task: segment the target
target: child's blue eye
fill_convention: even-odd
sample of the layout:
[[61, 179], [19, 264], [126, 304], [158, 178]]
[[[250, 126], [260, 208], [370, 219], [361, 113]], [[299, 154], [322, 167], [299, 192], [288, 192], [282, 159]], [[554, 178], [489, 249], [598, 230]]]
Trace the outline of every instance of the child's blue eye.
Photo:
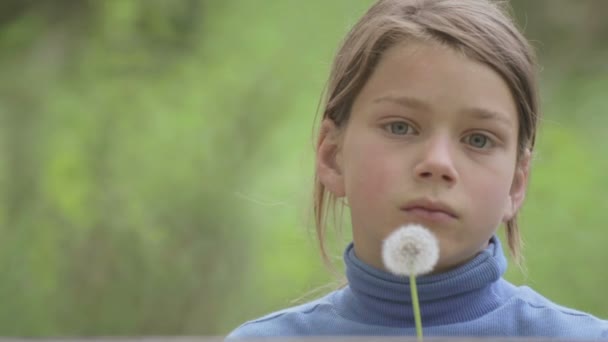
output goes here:
[[476, 133], [475, 133], [466, 137], [466, 142], [472, 146], [476, 148], [482, 148], [487, 147], [488, 143], [490, 142], [488, 137], [482, 134]]
[[411, 134], [413, 129], [408, 123], [402, 122], [393, 122], [388, 124], [387, 123], [387, 127], [391, 134], [402, 135]]

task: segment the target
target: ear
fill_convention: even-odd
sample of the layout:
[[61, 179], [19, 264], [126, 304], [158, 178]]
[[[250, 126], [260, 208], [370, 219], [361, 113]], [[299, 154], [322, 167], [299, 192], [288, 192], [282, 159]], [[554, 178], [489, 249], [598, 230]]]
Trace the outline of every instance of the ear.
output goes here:
[[336, 197], [343, 197], [345, 193], [344, 178], [342, 173], [341, 156], [341, 134], [340, 130], [331, 119], [324, 119], [321, 124], [319, 137], [316, 149], [316, 172], [321, 183]]
[[526, 194], [529, 176], [531, 153], [527, 147], [517, 164], [509, 196], [510, 200], [509, 206], [506, 208], [504, 217], [502, 221], [506, 222], [515, 216], [523, 203]]

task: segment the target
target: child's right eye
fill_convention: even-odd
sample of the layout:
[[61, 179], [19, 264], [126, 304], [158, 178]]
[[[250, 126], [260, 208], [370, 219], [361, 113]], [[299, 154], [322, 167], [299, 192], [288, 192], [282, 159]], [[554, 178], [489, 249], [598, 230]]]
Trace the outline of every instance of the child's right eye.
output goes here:
[[385, 129], [391, 133], [392, 134], [398, 135], [402, 135], [413, 134], [414, 132], [414, 128], [409, 124], [405, 122], [400, 121], [398, 122], [392, 122], [385, 125]]

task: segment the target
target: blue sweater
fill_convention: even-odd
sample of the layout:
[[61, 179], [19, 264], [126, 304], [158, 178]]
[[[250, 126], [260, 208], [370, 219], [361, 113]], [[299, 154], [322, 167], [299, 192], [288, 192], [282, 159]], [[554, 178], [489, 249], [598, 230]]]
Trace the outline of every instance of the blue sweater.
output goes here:
[[[498, 239], [494, 236], [488, 248], [466, 264], [442, 274], [422, 276], [417, 279], [424, 336], [461, 336], [554, 337], [576, 339], [608, 339], [608, 322], [585, 313], [559, 306], [527, 287], [516, 287], [502, 278], [507, 263]], [[234, 330], [227, 338], [286, 336], [338, 336], [355, 335], [380, 336], [415, 335], [415, 330], [408, 278], [398, 277], [365, 264], [355, 256], [352, 243], [344, 253], [346, 272], [349, 285], [311, 302], [276, 312], [246, 323]]]

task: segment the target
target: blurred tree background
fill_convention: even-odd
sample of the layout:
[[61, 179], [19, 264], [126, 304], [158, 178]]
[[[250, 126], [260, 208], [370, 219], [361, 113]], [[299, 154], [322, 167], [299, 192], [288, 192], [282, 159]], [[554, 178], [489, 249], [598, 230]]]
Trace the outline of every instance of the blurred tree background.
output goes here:
[[[372, 1], [368, 0], [253, 1], [245, 0], [49, 0], [43, 1], [3, 0], [0, 4], [0, 316], [0, 335], [29, 336], [142, 335], [222, 335], [246, 320], [331, 290], [335, 278], [322, 264], [310, 229], [313, 158], [313, 122], [331, 60], [341, 38]], [[608, 298], [603, 294], [608, 277], [603, 271], [608, 258], [606, 226], [608, 201], [602, 191], [608, 188], [608, 161], [604, 138], [608, 131], [608, 21], [608, 2], [601, 0], [512, 1], [518, 21], [537, 47], [542, 65], [544, 116], [528, 200], [521, 217], [526, 249], [528, 276], [512, 266], [507, 275], [515, 283], [528, 284], [555, 301], [608, 318]], [[347, 236], [334, 243], [337, 267]]]

